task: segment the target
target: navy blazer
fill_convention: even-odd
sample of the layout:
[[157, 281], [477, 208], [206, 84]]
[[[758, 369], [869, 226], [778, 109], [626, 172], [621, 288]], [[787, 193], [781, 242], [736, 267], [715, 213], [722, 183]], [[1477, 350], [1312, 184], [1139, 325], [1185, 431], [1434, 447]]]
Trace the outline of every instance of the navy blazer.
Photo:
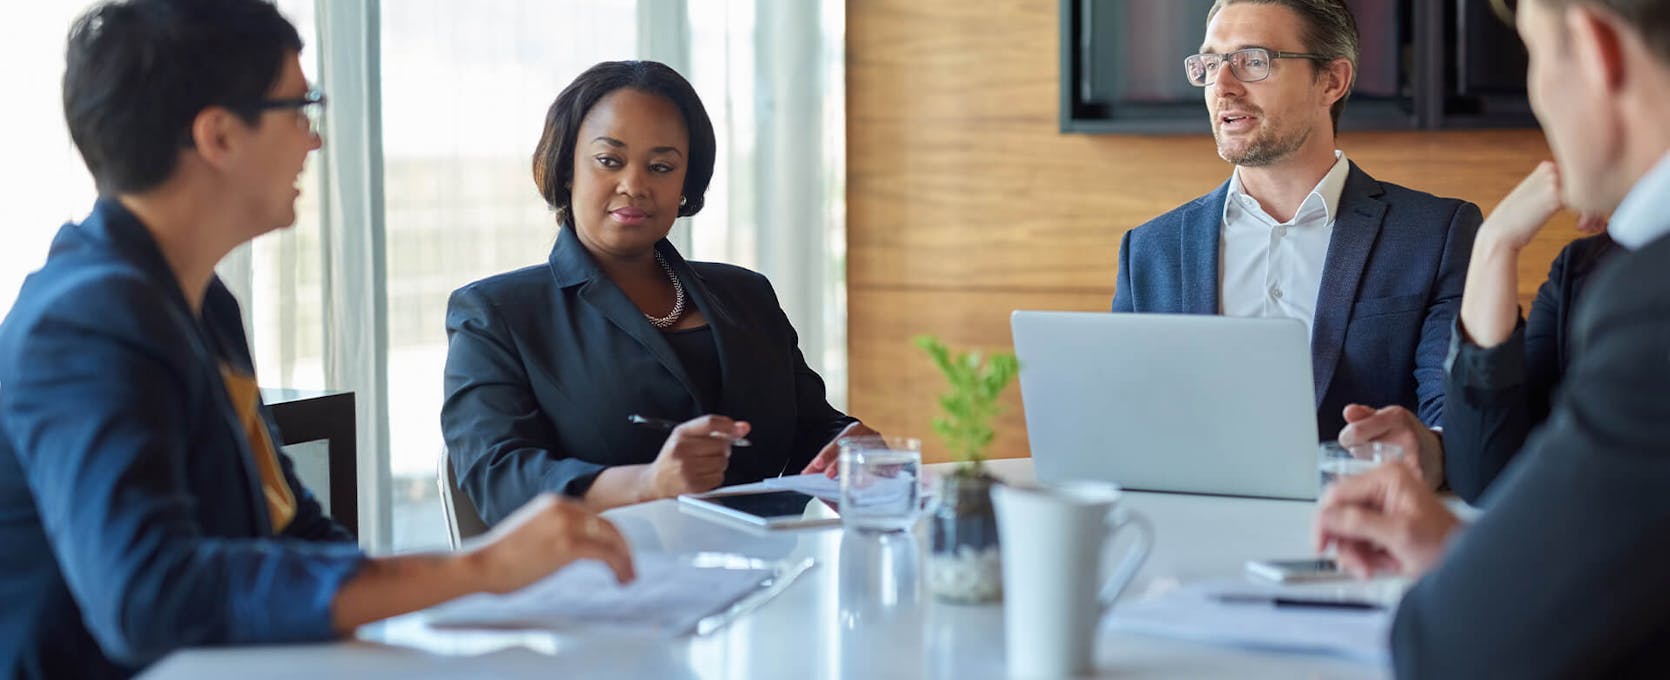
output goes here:
[[[1444, 405], [1444, 366], [1451, 324], [1458, 310], [1474, 237], [1483, 216], [1475, 205], [1458, 199], [1442, 198], [1375, 180], [1352, 163], [1340, 199], [1325, 262], [1311, 339], [1314, 396], [1320, 440], [1333, 440], [1344, 426], [1343, 407], [1354, 402], [1376, 407], [1401, 404], [1430, 426], [1439, 425]], [[1228, 181], [1212, 192], [1128, 232], [1122, 239], [1113, 312], [1219, 314], [1221, 231]]]
[[1444, 417], [1445, 479], [1451, 490], [1468, 503], [1477, 504], [1489, 486], [1523, 446], [1531, 430], [1547, 419], [1556, 393], [1573, 356], [1575, 304], [1591, 275], [1621, 249], [1604, 233], [1568, 243], [1554, 260], [1548, 278], [1539, 288], [1527, 317], [1504, 343], [1484, 349], [1463, 338], [1458, 324], [1452, 335]]
[[569, 229], [562, 229], [547, 262], [472, 283], [451, 294], [446, 321], [449, 343], [441, 420], [448, 450], [461, 486], [487, 523], [495, 524], [540, 492], [555, 491], [580, 498], [603, 468], [653, 462], [668, 434], [628, 424], [629, 413], [682, 421], [712, 412], [750, 422], [752, 447], [735, 449], [724, 479], [727, 486], [800, 471], [823, 446], [854, 420], [828, 405], [823, 381], [802, 358], [796, 335], [765, 276], [723, 263], [686, 262], [665, 239], [655, 245], [683, 282], [688, 298], [707, 319], [718, 347], [722, 385], [718, 403], [702, 403], [672, 347], [602, 270]]
[[288, 457], [278, 458], [299, 507], [290, 525], [276, 538], [247, 437], [226, 391], [219, 362], [250, 372], [251, 360], [236, 301], [218, 280], [212, 282], [196, 319], [149, 231], [118, 202], [100, 199], [88, 220], [61, 228], [43, 268], [27, 279], [0, 330], [0, 601], [0, 677], [125, 677], [181, 646], [331, 639], [330, 604], [338, 587], [364, 560], [348, 534], [327, 518], [295, 477]]

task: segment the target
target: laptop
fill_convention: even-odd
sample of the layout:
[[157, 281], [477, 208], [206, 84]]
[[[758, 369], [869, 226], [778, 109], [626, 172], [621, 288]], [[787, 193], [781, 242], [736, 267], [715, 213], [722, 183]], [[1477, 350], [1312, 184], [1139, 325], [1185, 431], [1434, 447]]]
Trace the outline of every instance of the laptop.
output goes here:
[[1196, 315], [1014, 311], [1011, 320], [1030, 447], [1038, 480], [1049, 483], [1089, 479], [1115, 482], [1125, 489], [1312, 500], [1319, 492], [1318, 447], [1309, 345], [1304, 324], [1292, 319], [1262, 319]]

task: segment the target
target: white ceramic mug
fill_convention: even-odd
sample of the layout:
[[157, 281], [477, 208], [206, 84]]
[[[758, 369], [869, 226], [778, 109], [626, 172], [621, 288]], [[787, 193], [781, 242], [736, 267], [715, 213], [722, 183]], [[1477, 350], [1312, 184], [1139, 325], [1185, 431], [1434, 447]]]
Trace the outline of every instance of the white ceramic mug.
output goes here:
[[[1003, 557], [1002, 576], [1005, 595], [1004, 614], [1008, 668], [1012, 678], [1059, 677], [1087, 674], [1093, 667], [1093, 643], [1098, 623], [1147, 558], [1153, 538], [1151, 525], [1140, 515], [1125, 512], [1122, 520], [1113, 515], [1121, 495], [1118, 485], [1098, 482], [1077, 482], [1046, 487], [997, 486], [992, 490]], [[1118, 532], [1128, 526], [1136, 530], [1138, 539], [1098, 595], [1097, 580], [1106, 546]]]

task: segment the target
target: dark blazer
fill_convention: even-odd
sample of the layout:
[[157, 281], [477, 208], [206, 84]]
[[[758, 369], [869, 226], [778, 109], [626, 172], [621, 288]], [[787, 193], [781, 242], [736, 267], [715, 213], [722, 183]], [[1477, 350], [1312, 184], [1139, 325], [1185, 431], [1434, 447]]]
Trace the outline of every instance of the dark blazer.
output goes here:
[[330, 604], [338, 587], [364, 559], [349, 535], [325, 516], [294, 475], [288, 458], [280, 454], [281, 466], [298, 503], [297, 514], [283, 533], [275, 538], [249, 444], [224, 387], [219, 361], [250, 371], [251, 361], [236, 301], [216, 279], [196, 320], [149, 232], [117, 202], [100, 199], [88, 220], [61, 228], [43, 268], [28, 278], [0, 329], [0, 600], [0, 677], [124, 677], [183, 646], [331, 639]]
[[1522, 447], [1531, 429], [1545, 421], [1572, 354], [1574, 305], [1590, 276], [1619, 249], [1606, 233], [1573, 241], [1555, 258], [1548, 278], [1540, 287], [1527, 318], [1505, 342], [1485, 350], [1462, 337], [1458, 324], [1452, 337], [1446, 384], [1446, 408], [1443, 414], [1446, 480], [1452, 491], [1469, 503], [1478, 503], [1486, 489]]
[[[1438, 425], [1444, 406], [1443, 366], [1452, 322], [1458, 310], [1474, 236], [1482, 218], [1478, 207], [1465, 201], [1438, 197], [1374, 180], [1352, 163], [1342, 192], [1325, 263], [1311, 342], [1314, 392], [1320, 440], [1333, 440], [1344, 426], [1343, 408], [1351, 403], [1406, 406], [1428, 425]], [[1219, 314], [1221, 222], [1228, 190], [1228, 181], [1212, 192], [1126, 233], [1120, 247], [1117, 286], [1111, 307], [1114, 312]]]
[[723, 388], [718, 403], [702, 403], [676, 354], [662, 336], [599, 267], [569, 229], [561, 230], [548, 262], [471, 283], [451, 294], [446, 321], [449, 343], [441, 421], [449, 454], [462, 488], [489, 524], [498, 522], [535, 495], [549, 490], [582, 497], [600, 472], [609, 466], [651, 463], [668, 435], [628, 424], [629, 413], [684, 421], [711, 412], [750, 422], [752, 447], [734, 451], [723, 483], [738, 484], [798, 471], [852, 420], [827, 404], [823, 380], [805, 364], [796, 335], [765, 276], [731, 265], [685, 261], [665, 239], [655, 246], [683, 281], [688, 297], [709, 321], [718, 349]]
[[1595, 275], [1576, 312], [1570, 366], [1547, 424], [1532, 434], [1525, 449], [1484, 497], [1489, 510], [1455, 539], [1442, 561], [1406, 594], [1396, 616], [1391, 644], [1398, 677], [1413, 678], [1670, 677], [1670, 487], [1670, 236], [1632, 253], [1620, 252]]

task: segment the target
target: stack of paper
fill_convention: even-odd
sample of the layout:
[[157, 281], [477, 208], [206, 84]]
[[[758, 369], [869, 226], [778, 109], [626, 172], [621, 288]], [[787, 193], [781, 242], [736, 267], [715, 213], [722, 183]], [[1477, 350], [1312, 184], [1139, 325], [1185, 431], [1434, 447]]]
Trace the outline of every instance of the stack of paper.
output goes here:
[[731, 562], [700, 560], [660, 553], [641, 553], [634, 556], [637, 579], [622, 587], [604, 564], [589, 560], [575, 563], [519, 591], [504, 595], [478, 594], [454, 600], [433, 610], [429, 621], [432, 626], [467, 628], [577, 630], [597, 632], [674, 636], [693, 632], [703, 619], [720, 613], [779, 578], [778, 571], [746, 560]]
[[1314, 591], [1255, 586], [1235, 580], [1186, 585], [1168, 593], [1117, 606], [1109, 617], [1109, 626], [1117, 630], [1182, 638], [1201, 642], [1298, 652], [1337, 655], [1383, 664], [1389, 662], [1388, 636], [1394, 609], [1360, 610], [1299, 607], [1277, 607], [1272, 604], [1221, 601], [1221, 596], [1254, 594], [1314, 598]]

